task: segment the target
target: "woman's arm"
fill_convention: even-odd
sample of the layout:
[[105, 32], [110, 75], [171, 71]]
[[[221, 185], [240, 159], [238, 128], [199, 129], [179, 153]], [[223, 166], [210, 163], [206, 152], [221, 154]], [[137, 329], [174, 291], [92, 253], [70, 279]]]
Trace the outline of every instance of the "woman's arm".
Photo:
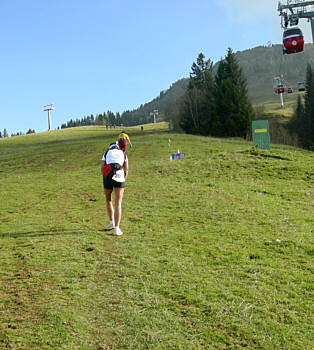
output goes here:
[[128, 137], [126, 138], [131, 148], [132, 148], [132, 144], [128, 135], [125, 135]]
[[106, 164], [106, 163], [103, 159], [101, 162], [101, 167], [100, 165], [101, 170], [101, 173], [103, 173], [103, 169]]

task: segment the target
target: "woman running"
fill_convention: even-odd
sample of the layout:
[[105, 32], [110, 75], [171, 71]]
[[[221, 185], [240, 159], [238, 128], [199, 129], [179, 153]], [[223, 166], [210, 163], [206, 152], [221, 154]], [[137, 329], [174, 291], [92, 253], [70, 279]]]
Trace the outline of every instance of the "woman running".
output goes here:
[[[107, 150], [103, 155], [101, 163], [101, 170], [103, 175], [103, 179], [104, 191], [106, 198], [106, 206], [107, 212], [110, 222], [106, 230], [114, 229], [114, 235], [119, 236], [123, 234], [119, 226], [121, 218], [122, 210], [122, 202], [125, 185], [126, 180], [128, 175], [128, 159], [126, 155], [119, 147], [115, 142], [109, 146], [108, 152]], [[115, 205], [113, 208], [112, 197], [113, 188], [115, 193]]]
[[126, 148], [127, 142], [127, 140], [129, 144], [132, 149], [132, 144], [129, 137], [125, 132], [123, 129], [117, 139], [118, 143], [118, 144], [120, 148], [123, 152], [126, 152]]

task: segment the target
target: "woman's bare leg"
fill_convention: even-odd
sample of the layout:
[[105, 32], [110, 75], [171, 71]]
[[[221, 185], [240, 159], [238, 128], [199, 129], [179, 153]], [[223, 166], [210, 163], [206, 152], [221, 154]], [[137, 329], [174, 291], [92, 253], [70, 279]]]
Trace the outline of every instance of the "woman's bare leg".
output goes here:
[[122, 202], [124, 190], [124, 188], [115, 188], [115, 207], [114, 214], [115, 226], [118, 227], [119, 227], [121, 219], [122, 211]]
[[105, 189], [104, 191], [106, 198], [106, 207], [108, 216], [110, 221], [113, 221], [114, 219], [114, 213], [112, 201], [112, 189]]

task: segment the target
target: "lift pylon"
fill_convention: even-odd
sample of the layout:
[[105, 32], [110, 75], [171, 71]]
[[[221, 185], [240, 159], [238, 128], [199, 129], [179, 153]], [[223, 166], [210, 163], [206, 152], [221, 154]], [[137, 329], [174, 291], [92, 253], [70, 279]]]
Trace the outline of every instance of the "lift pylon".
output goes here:
[[54, 104], [47, 104], [49, 105], [45, 105], [43, 108], [43, 111], [47, 111], [48, 113], [48, 131], [50, 131], [51, 127], [50, 111], [54, 110], [55, 109], [53, 105]]

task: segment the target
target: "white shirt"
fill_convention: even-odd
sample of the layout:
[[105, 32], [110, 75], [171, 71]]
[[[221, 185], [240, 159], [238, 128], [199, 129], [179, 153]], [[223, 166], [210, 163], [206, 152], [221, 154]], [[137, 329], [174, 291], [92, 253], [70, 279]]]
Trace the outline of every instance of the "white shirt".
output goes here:
[[[122, 150], [116, 149], [113, 149], [109, 150], [103, 154], [102, 160], [106, 162], [106, 164], [117, 163], [123, 166], [124, 162], [128, 162], [128, 160], [127, 156]], [[106, 158], [105, 156], [106, 153]]]

